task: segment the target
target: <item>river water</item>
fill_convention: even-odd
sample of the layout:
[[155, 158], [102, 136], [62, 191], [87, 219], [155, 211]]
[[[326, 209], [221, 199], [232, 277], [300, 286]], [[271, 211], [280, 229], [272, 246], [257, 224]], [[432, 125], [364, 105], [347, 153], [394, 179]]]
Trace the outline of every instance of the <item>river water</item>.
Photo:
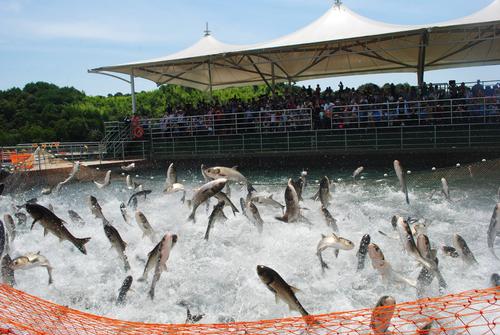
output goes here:
[[[87, 246], [88, 255], [83, 255], [68, 242], [60, 242], [51, 234], [45, 237], [40, 225], [29, 231], [31, 218], [25, 226], [18, 226], [19, 233], [11, 248], [11, 257], [39, 251], [49, 259], [53, 267], [54, 284], [47, 286], [47, 272], [41, 268], [16, 272], [17, 288], [53, 302], [90, 313], [127, 320], [160, 323], [184, 323], [187, 311], [181, 304], [188, 303], [193, 314], [204, 313], [203, 323], [268, 319], [299, 315], [281, 302], [276, 303], [272, 294], [257, 277], [256, 266], [260, 264], [273, 268], [290, 284], [302, 290], [296, 295], [308, 312], [314, 314], [373, 307], [381, 295], [392, 295], [399, 302], [415, 300], [417, 291], [409, 286], [383, 281], [367, 258], [364, 270], [356, 272], [356, 253], [362, 236], [368, 233], [381, 248], [394, 270], [411, 279], [416, 279], [421, 267], [409, 256], [404, 254], [400, 242], [380, 235], [379, 229], [393, 235], [390, 219], [395, 214], [425, 219], [430, 223], [428, 234], [434, 248], [452, 244], [453, 234], [457, 233], [465, 238], [480, 265], [470, 268], [461, 259], [451, 258], [438, 251], [441, 271], [448, 284], [447, 294], [470, 289], [488, 287], [491, 274], [500, 271], [500, 264], [487, 249], [486, 234], [497, 196], [500, 179], [499, 169], [454, 175], [449, 172], [463, 167], [433, 171], [429, 169], [411, 172], [409, 183], [411, 204], [407, 206], [391, 166], [386, 169], [366, 170], [363, 174], [364, 179], [354, 183], [346, 171], [309, 170], [303, 213], [312, 224], [280, 222], [273, 218], [280, 214], [279, 210], [258, 206], [265, 223], [262, 235], [242, 214], [234, 216], [228, 207], [224, 211], [229, 220], [225, 223], [217, 223], [211, 232], [209, 242], [203, 239], [209, 216], [203, 204], [198, 210], [196, 223], [188, 222], [189, 208], [180, 202], [181, 194], [166, 195], [162, 193], [166, 170], [138, 171], [135, 180], [154, 192], [146, 200], [140, 199], [138, 208], [144, 213], [160, 238], [166, 232], [177, 233], [178, 240], [167, 263], [168, 271], [163, 273], [157, 286], [155, 300], [151, 301], [148, 294], [152, 273], [146, 283], [136, 281], [142, 273], [147, 255], [155, 245], [141, 231], [133, 218], [131, 226], [124, 223], [119, 208], [121, 202], [126, 202], [132, 192], [126, 189], [125, 180], [118, 171], [109, 188], [99, 189], [92, 183], [74, 183], [63, 187], [57, 195], [42, 196], [39, 187], [16, 195], [0, 197], [0, 212], [13, 214], [12, 203], [20, 204], [36, 195], [40, 204], [52, 204], [56, 214], [67, 221], [69, 229], [76, 237], [92, 237]], [[321, 214], [319, 203], [309, 199], [317, 191], [319, 179], [327, 174], [334, 183], [330, 211], [338, 222], [340, 235], [356, 243], [353, 251], [342, 251], [336, 260], [332, 249], [327, 249], [322, 255], [330, 267], [323, 275], [316, 253], [316, 247], [322, 235], [331, 233]], [[253, 182], [258, 190], [274, 194], [275, 199], [284, 204], [284, 191], [288, 177], [298, 177], [301, 171], [244, 169], [240, 170]], [[89, 209], [88, 198], [93, 194], [102, 206], [104, 214], [118, 230], [128, 245], [126, 252], [133, 269], [126, 274], [115, 251], [111, 250], [100, 221], [94, 218]], [[200, 187], [202, 178], [197, 166], [190, 171], [178, 171], [179, 179], [187, 186], [189, 199], [193, 188]], [[128, 273], [135, 278], [125, 306], [114, 306], [119, 288]], [[448, 176], [452, 201], [447, 201], [440, 193], [440, 177]], [[87, 223], [82, 227], [70, 222], [67, 209], [74, 209]], [[233, 185], [231, 198], [239, 209], [239, 198], [245, 196], [246, 189]], [[429, 295], [439, 295], [437, 283], [433, 281]], [[129, 214], [133, 217], [134, 211], [129, 207]]]

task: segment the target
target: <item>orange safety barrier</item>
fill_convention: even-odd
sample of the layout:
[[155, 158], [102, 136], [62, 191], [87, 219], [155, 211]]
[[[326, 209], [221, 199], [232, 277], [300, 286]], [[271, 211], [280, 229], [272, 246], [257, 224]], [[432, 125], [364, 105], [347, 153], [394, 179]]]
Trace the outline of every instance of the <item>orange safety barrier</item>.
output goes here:
[[[467, 335], [500, 334], [500, 326], [496, 326], [500, 320], [500, 288], [476, 290], [435, 298], [429, 298], [396, 305], [390, 326], [386, 332], [374, 332], [370, 327], [372, 313], [371, 309], [326, 314], [322, 315], [250, 322], [239, 322], [220, 324], [147, 324], [115, 320], [70, 309], [38, 298], [5, 285], [0, 285], [0, 334], [90, 334], [94, 335], [129, 334], [139, 335], [152, 334], [178, 334], [182, 335], [195, 334], [225, 335], [230, 334], [296, 334], [317, 335], [335, 334], [350, 335], [373, 334], [377, 335], [400, 334], [442, 334]], [[430, 330], [422, 330], [431, 323]]]
[[34, 162], [34, 158], [33, 154], [11, 154], [10, 157], [12, 165], [13, 165], [18, 168], [27, 169], [31, 169], [33, 166]]

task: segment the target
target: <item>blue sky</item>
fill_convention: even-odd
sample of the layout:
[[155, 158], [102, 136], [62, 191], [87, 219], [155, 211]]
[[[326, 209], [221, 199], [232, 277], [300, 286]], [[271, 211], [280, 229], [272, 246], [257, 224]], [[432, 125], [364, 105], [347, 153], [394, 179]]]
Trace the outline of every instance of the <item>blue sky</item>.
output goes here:
[[[201, 37], [207, 20], [215, 37], [224, 42], [239, 44], [262, 42], [293, 32], [319, 17], [333, 4], [334, 0], [186, 0], [182, 1], [166, 0], [82, 0], [0, 0], [0, 89], [24, 86], [27, 82], [46, 81], [63, 86], [73, 86], [92, 95], [129, 91], [129, 86], [121, 81], [85, 72], [90, 68], [158, 57], [178, 51], [194, 43]], [[460, 17], [470, 14], [490, 4], [493, 0], [343, 0], [344, 4], [360, 14], [376, 20], [399, 24], [413, 24], [432, 23]], [[426, 72], [426, 81], [445, 82], [452, 78], [461, 81], [500, 79], [500, 66]], [[387, 82], [416, 82], [416, 74], [392, 74], [343, 77], [309, 82], [336, 86], [341, 79], [346, 86], [356, 86], [368, 82], [380, 84]], [[154, 89], [155, 85], [149, 81], [137, 80], [137, 91]]]

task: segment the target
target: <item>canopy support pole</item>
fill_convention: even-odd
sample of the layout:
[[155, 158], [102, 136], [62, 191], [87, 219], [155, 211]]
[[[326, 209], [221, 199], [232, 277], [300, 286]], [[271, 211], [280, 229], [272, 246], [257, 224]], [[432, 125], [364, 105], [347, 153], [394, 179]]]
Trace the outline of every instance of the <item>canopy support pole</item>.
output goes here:
[[419, 49], [418, 61], [417, 70], [417, 75], [418, 87], [422, 87], [424, 80], [425, 63], [426, 53], [426, 48], [428, 44], [428, 32], [426, 29], [422, 34]]
[[275, 66], [274, 62], [272, 63], [271, 64], [272, 81], [272, 95], [274, 98], [275, 94], [276, 81], [275, 74]]
[[136, 105], [135, 86], [135, 82], [134, 78], [133, 69], [131, 69], [130, 78], [131, 91], [132, 105], [132, 115], [135, 115], [136, 113]]
[[212, 101], [213, 97], [213, 91], [212, 78], [211, 63], [209, 59], [208, 63], [208, 67], [209, 85], [209, 90], [210, 98]]

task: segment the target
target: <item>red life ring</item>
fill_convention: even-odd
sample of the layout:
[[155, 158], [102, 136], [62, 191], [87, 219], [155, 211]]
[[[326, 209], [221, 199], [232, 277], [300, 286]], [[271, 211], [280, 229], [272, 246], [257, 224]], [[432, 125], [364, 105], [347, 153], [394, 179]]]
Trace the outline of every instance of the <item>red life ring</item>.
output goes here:
[[133, 128], [133, 129], [132, 133], [134, 138], [139, 139], [143, 137], [144, 135], [144, 129], [141, 127], [140, 126]]

